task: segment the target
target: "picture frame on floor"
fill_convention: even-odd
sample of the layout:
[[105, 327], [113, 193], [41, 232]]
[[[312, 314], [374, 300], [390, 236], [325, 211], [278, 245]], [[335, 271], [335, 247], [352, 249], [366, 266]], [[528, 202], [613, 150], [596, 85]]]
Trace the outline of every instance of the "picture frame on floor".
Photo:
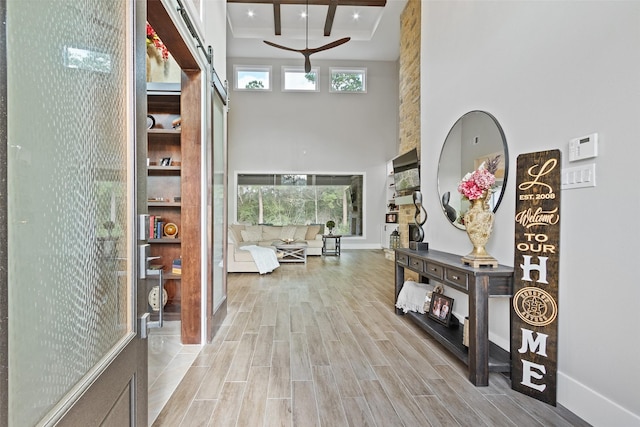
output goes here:
[[432, 319], [448, 327], [450, 326], [454, 299], [449, 297], [442, 294], [433, 293], [432, 296], [428, 316]]

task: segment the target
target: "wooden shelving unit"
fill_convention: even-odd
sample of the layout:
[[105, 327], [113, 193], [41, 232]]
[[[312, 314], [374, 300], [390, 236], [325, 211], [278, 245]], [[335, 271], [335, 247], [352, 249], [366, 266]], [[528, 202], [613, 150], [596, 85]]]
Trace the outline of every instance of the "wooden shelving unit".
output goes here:
[[[170, 222], [178, 225], [178, 238], [168, 238], [163, 235], [150, 238], [151, 256], [161, 257], [154, 262], [163, 266], [165, 286], [168, 296], [168, 300], [165, 306], [165, 320], [181, 320], [182, 299], [181, 284], [182, 277], [171, 272], [173, 259], [182, 258], [182, 241], [180, 237], [183, 226], [181, 206], [182, 182], [182, 134], [181, 129], [173, 127], [173, 121], [181, 117], [181, 93], [175, 84], [172, 90], [149, 90], [147, 94], [148, 114], [152, 115], [155, 121], [155, 126], [147, 131], [148, 164], [147, 171], [147, 196], [151, 199], [162, 199], [148, 201], [148, 211], [150, 216], [161, 219], [165, 224]], [[171, 159], [167, 166], [162, 164], [163, 159]]]

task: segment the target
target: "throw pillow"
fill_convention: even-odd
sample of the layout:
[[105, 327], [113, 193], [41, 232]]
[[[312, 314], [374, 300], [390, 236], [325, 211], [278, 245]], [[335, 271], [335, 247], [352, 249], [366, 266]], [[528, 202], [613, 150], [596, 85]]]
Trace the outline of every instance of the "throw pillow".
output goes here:
[[270, 241], [272, 242], [281, 238], [281, 234], [282, 226], [271, 226], [263, 225], [262, 228], [262, 240], [266, 241]]
[[243, 241], [242, 240], [241, 231], [245, 229], [245, 225], [231, 224], [229, 226], [229, 230], [228, 237], [231, 242], [237, 245], [238, 244]]
[[245, 230], [241, 231], [243, 241], [256, 242], [262, 240], [262, 226], [247, 226]]
[[298, 227], [292, 226], [283, 226], [280, 233], [280, 239], [285, 240], [296, 239], [295, 235], [297, 228]]
[[256, 242], [260, 241], [262, 237], [261, 233], [259, 234], [255, 232], [247, 230], [242, 230], [241, 233], [243, 241], [244, 242]]
[[306, 240], [307, 226], [296, 226], [296, 230], [294, 235], [294, 239], [297, 241], [302, 241]]
[[316, 236], [320, 231], [320, 225], [309, 225], [307, 228], [306, 237], [305, 241], [306, 240], [315, 240]]

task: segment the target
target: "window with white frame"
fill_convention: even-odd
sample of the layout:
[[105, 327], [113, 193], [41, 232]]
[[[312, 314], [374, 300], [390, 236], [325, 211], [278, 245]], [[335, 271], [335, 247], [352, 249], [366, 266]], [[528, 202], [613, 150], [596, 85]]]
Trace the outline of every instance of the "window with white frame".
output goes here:
[[282, 91], [302, 91], [317, 92], [319, 91], [318, 72], [318, 68], [315, 67], [307, 74], [302, 67], [282, 67]]
[[330, 68], [330, 92], [339, 93], [366, 93], [366, 80], [367, 68]]
[[235, 82], [234, 89], [238, 90], [270, 91], [272, 86], [271, 83], [272, 70], [271, 66], [246, 66], [234, 65], [234, 72]]

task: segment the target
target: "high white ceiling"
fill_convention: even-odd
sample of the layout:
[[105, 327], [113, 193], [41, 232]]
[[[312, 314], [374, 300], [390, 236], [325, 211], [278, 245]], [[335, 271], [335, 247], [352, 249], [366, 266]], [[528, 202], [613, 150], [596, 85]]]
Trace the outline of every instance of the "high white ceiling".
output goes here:
[[[362, 60], [395, 60], [399, 58], [400, 35], [400, 15], [405, 6], [407, 0], [387, 0], [385, 6], [342, 5], [343, 3], [358, 4], [366, 4], [368, 0], [338, 0], [331, 28], [330, 36], [324, 36], [324, 30], [329, 10], [329, 0], [311, 0], [309, 6], [308, 48], [319, 47], [344, 37], [351, 37], [350, 41], [340, 46], [313, 54], [311, 59]], [[254, 3], [245, 3], [253, 0], [232, 0], [227, 2], [227, 56], [232, 57], [273, 58], [303, 58], [299, 53], [283, 50], [266, 45], [263, 40], [296, 49], [305, 49], [306, 22], [300, 15], [308, 8], [304, 0], [258, 0]], [[281, 35], [275, 35], [274, 1], [279, 4], [281, 29]], [[353, 17], [354, 12], [360, 16], [356, 21]], [[248, 14], [249, 10], [253, 12], [252, 18]], [[302, 4], [289, 4], [296, 1]]]

